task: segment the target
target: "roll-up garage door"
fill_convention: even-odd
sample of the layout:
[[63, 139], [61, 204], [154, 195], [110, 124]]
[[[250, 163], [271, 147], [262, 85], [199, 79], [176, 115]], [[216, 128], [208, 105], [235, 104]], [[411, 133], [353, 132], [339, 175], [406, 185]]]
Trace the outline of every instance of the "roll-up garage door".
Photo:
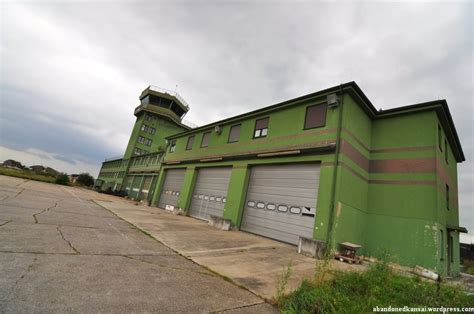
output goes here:
[[281, 241], [293, 244], [297, 244], [300, 236], [309, 238], [313, 238], [313, 231], [316, 212], [317, 196], [319, 186], [320, 164], [289, 164], [287, 165], [272, 165], [256, 166], [251, 169], [249, 183], [241, 227], [242, 230], [261, 235]]
[[220, 168], [205, 168], [199, 169], [189, 211], [189, 215], [200, 219], [209, 220], [209, 215], [219, 216], [222, 217], [227, 194], [231, 171], [230, 167]]
[[145, 176], [144, 179], [142, 188], [140, 192], [140, 199], [142, 200], [146, 200], [148, 195], [151, 184], [153, 177], [151, 176]]
[[158, 207], [169, 210], [173, 210], [177, 203], [181, 190], [184, 179], [186, 169], [170, 169], [166, 171], [165, 176], [165, 181], [161, 190], [160, 198], [159, 200]]

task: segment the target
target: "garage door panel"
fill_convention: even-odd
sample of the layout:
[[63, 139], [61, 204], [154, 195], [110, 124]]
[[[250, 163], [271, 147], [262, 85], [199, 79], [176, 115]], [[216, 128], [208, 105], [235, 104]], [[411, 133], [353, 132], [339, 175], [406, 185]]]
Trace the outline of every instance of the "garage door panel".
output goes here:
[[222, 217], [225, 203], [224, 201], [226, 197], [230, 179], [231, 169], [229, 166], [224, 168], [202, 168], [198, 170], [198, 172], [189, 211], [190, 216], [206, 220], [208, 220], [210, 215], [213, 215]]
[[275, 165], [255, 166], [251, 170], [241, 229], [247, 231], [289, 243], [297, 244], [299, 236], [312, 238], [316, 211], [317, 196], [319, 185], [320, 164], [295, 164]]
[[300, 219], [293, 219], [292, 214], [282, 213], [277, 213], [270, 211], [260, 210], [246, 209], [249, 210], [248, 215], [252, 217], [252, 220], [263, 222], [270, 220], [272, 220], [272, 224], [283, 229], [284, 229], [286, 225], [290, 222], [291, 226], [295, 226], [295, 228], [312, 228], [313, 224], [311, 219], [304, 220]]
[[158, 207], [166, 209], [174, 209], [177, 204], [183, 183], [186, 169], [167, 169], [165, 175], [165, 180], [163, 186], [161, 190], [160, 199], [158, 205]]

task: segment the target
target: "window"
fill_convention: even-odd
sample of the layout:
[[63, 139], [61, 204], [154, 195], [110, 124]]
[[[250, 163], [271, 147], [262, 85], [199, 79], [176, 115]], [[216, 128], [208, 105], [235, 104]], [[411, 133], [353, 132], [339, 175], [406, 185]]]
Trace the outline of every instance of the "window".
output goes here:
[[141, 130], [141, 131], [145, 131], [147, 127], [146, 125], [142, 125]]
[[145, 138], [141, 136], [138, 137], [138, 142], [143, 144], [145, 142]]
[[237, 125], [231, 126], [229, 134], [228, 142], [230, 143], [237, 142], [239, 141], [241, 125], [239, 124]]
[[176, 141], [172, 141], [170, 145], [169, 153], [170, 152], [174, 152], [176, 147]]
[[152, 140], [147, 138], [145, 140], [145, 145], [150, 146], [151, 146], [152, 142]]
[[308, 106], [306, 109], [306, 113], [305, 120], [304, 129], [309, 129], [314, 128], [321, 127], [325, 126], [326, 120], [327, 104], [322, 104], [318, 105]]
[[201, 147], [207, 147], [209, 146], [209, 142], [211, 134], [211, 132], [207, 132], [205, 133], [204, 133], [202, 138]]
[[153, 135], [156, 133], [156, 128], [150, 127], [149, 129], [149, 133]]
[[445, 160], [448, 165], [448, 146], [446, 138], [444, 141], [445, 156]]
[[447, 210], [450, 210], [449, 204], [450, 200], [449, 193], [449, 185], [446, 185], [446, 204]]
[[135, 148], [135, 150], [134, 154], [137, 155], [141, 155], [142, 154], [142, 150], [139, 148]]
[[438, 125], [438, 140], [439, 150], [442, 151], [443, 151], [442, 144], [442, 134], [440, 125]]
[[254, 138], [264, 137], [267, 135], [268, 131], [269, 117], [257, 120], [256, 121], [255, 130], [254, 134]]
[[186, 150], [191, 150], [193, 145], [194, 140], [194, 136], [189, 136], [188, 139], [187, 143]]
[[150, 117], [152, 116], [146, 115], [145, 116], [145, 120], [147, 121], [151, 121], [152, 118]]

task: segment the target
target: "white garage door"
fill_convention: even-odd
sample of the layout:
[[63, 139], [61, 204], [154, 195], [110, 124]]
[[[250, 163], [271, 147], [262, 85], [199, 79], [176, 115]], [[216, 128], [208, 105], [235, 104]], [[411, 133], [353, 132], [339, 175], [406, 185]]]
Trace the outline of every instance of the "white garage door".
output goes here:
[[222, 217], [227, 194], [231, 171], [230, 167], [220, 168], [205, 168], [199, 169], [189, 211], [189, 215], [200, 219], [209, 220], [209, 215], [219, 216]]
[[180, 194], [184, 179], [186, 169], [170, 169], [166, 170], [166, 174], [165, 181], [161, 190], [160, 198], [158, 203], [158, 207], [169, 210], [173, 210], [177, 203]]
[[313, 232], [316, 210], [318, 188], [319, 186], [320, 164], [290, 164], [288, 165], [274, 165], [256, 166], [251, 169], [249, 183], [241, 227], [242, 230], [261, 235], [281, 241], [293, 244], [297, 244], [300, 236], [309, 238], [313, 238]]

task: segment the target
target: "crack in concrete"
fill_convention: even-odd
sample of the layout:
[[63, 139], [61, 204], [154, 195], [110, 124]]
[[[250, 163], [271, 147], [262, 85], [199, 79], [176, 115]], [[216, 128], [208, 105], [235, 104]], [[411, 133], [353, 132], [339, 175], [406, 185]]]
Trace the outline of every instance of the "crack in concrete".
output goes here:
[[83, 226], [73, 225], [64, 224], [58, 225], [60, 224], [46, 223], [42, 223], [38, 222], [37, 224], [44, 225], [54, 226], [69, 227], [78, 228], [95, 229], [100, 229], [96, 227], [87, 226]]
[[[82, 253], [79, 255], [83, 256], [93, 256], [116, 257], [128, 257], [132, 256], [141, 257], [139, 256], [145, 257], [149, 257], [170, 256], [174, 256], [174, 254], [172, 253], [149, 254], [142, 254], [138, 255], [134, 254], [126, 254], [106, 253]], [[26, 251], [18, 251], [4, 250], [0, 250], [0, 254], [21, 254], [44, 255], [57, 255], [62, 256], [60, 255], [69, 256], [77, 256], [78, 254], [74, 253], [58, 252], [48, 252]]]
[[[215, 275], [209, 272], [198, 271], [194, 271], [194, 270], [176, 267], [169, 266], [161, 263], [157, 263], [149, 261], [142, 260], [137, 258], [134, 258], [135, 255], [123, 255], [123, 257], [131, 259], [135, 261], [136, 261], [152, 265], [157, 266], [161, 268], [164, 268], [172, 270], [188, 272], [204, 275], [213, 277], [217, 277]], [[143, 255], [138, 255], [139, 256], [145, 256]]]
[[74, 247], [70, 241], [66, 239], [60, 228], [60, 226], [58, 226], [57, 229], [60, 234], [62, 238], [70, 247], [75, 253], [77, 255], [81, 253]]
[[34, 263], [37, 261], [37, 257], [34, 257], [33, 261], [32, 262], [28, 267], [24, 273], [17, 279], [9, 293], [7, 294], [6, 298], [1, 301], [8, 300], [12, 294], [13, 294], [21, 280], [25, 278], [26, 275], [30, 272], [33, 267]]
[[251, 304], [240, 306], [230, 308], [222, 309], [215, 311], [209, 313], [221, 313], [226, 311], [237, 310], [242, 309], [259, 305], [264, 304], [266, 304], [266, 302], [262, 301], [260, 302]]
[[1, 227], [13, 221], [11, 220], [7, 220], [7, 221], [1, 224], [0, 223], [0, 227]]
[[12, 195], [8, 195], [1, 199], [0, 201], [3, 201], [11, 197], [13, 199], [20, 195], [25, 189], [23, 188], [12, 197], [10, 196]]
[[38, 213], [36, 213], [32, 215], [34, 219], [36, 225], [38, 222], [37, 216], [38, 216], [51, 209], [57, 207], [57, 206], [59, 202], [58, 200], [54, 205], [47, 208], [43, 210]]

